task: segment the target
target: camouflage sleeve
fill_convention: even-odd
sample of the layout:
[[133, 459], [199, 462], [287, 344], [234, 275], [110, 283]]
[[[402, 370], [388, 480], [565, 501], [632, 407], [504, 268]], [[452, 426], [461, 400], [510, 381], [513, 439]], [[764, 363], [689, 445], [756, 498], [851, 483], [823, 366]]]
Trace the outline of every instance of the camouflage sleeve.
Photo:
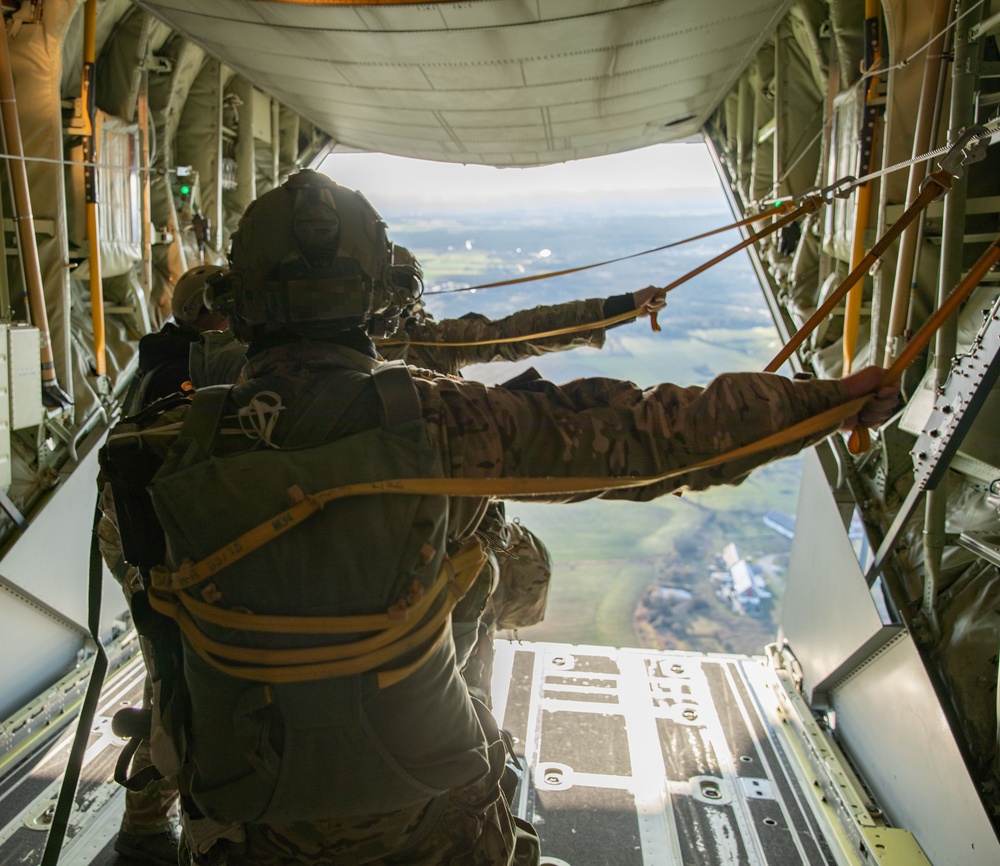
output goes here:
[[[446, 379], [417, 379], [431, 431], [439, 445], [447, 474], [460, 477], [599, 477], [655, 475], [694, 464], [755, 441], [847, 400], [841, 381], [794, 381], [774, 374], [738, 373], [719, 376], [705, 388], [665, 384], [642, 390], [628, 382], [599, 378], [577, 380], [559, 387], [538, 378], [514, 389]], [[714, 485], [739, 483], [754, 467], [793, 453], [833, 432], [829, 430], [801, 441], [642, 488], [604, 492], [601, 497], [644, 501], [679, 489], [700, 490]], [[553, 501], [575, 501], [580, 496], [554, 496]]]
[[[495, 321], [476, 314], [439, 322], [429, 321], [417, 327], [410, 335], [411, 341], [450, 343], [487, 341], [535, 334], [603, 320], [605, 299], [591, 299], [521, 311]], [[407, 358], [411, 365], [454, 375], [466, 365], [502, 360], [514, 361], [551, 352], [586, 346], [598, 348], [603, 346], [606, 330], [598, 328], [552, 337], [521, 340], [514, 342], [452, 347], [410, 346]]]
[[99, 548], [105, 563], [116, 580], [127, 589], [130, 583], [127, 579], [131, 569], [123, 559], [121, 540], [117, 523], [117, 518], [110, 486], [111, 485], [98, 481], [99, 499], [98, 504], [102, 513], [97, 529], [97, 535]]

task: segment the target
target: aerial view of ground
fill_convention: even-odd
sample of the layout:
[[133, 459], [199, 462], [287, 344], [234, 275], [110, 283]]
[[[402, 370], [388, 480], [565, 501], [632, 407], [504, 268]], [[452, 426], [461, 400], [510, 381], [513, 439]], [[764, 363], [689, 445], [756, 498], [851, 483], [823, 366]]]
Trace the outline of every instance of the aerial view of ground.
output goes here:
[[[774, 638], [790, 541], [763, 524], [766, 512], [796, 513], [800, 463], [794, 458], [759, 470], [740, 486], [667, 497], [648, 503], [594, 501], [569, 505], [508, 503], [508, 515], [520, 517], [549, 547], [555, 566], [545, 622], [518, 632], [523, 639], [591, 644], [756, 653]], [[558, 278], [470, 292], [468, 286], [590, 264], [642, 252], [731, 222], [729, 213], [681, 200], [675, 202], [581, 203], [544, 208], [474, 210], [386, 214], [394, 239], [414, 251], [425, 270], [427, 307], [439, 320], [477, 311], [494, 319], [537, 305], [630, 292], [650, 284], [664, 285], [739, 241], [733, 232]], [[587, 375], [625, 378], [643, 387], [664, 381], [696, 386], [727, 370], [761, 370], [777, 349], [777, 338], [749, 263], [740, 253], [673, 291], [660, 318], [663, 331], [654, 335], [646, 319], [609, 330], [605, 348], [556, 353], [522, 362], [471, 366], [465, 376], [497, 384], [532, 366], [555, 383]], [[754, 615], [736, 613], [709, 577], [719, 570], [718, 555], [731, 542], [755, 563], [774, 597]], [[661, 586], [683, 591], [664, 594]]]

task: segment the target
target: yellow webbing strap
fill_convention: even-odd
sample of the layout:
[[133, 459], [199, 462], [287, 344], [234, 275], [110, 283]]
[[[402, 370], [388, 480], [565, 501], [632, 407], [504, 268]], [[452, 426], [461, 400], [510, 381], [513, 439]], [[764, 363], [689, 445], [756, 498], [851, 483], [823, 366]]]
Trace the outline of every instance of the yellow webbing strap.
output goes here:
[[[478, 541], [470, 539], [452, 559], [446, 558], [434, 586], [434, 598], [445, 588], [448, 597], [437, 611], [422, 624], [416, 614], [416, 604], [409, 620], [372, 637], [349, 643], [329, 646], [286, 649], [265, 649], [230, 645], [213, 640], [202, 632], [184, 605], [185, 596], [175, 597], [156, 588], [149, 593], [150, 604], [155, 610], [175, 620], [197, 654], [212, 667], [234, 677], [272, 683], [291, 683], [359, 674], [371, 671], [419, 648], [432, 639], [432, 643], [417, 659], [401, 668], [378, 672], [380, 687], [395, 684], [419, 668], [436, 648], [447, 633], [451, 611], [472, 584], [486, 561], [486, 555]], [[256, 614], [229, 612], [241, 618], [242, 627], [256, 631]], [[288, 633], [302, 633], [296, 626], [298, 617], [287, 617], [289, 624]], [[232, 666], [231, 661], [243, 663]]]
[[349, 616], [328, 616], [249, 614], [234, 610], [228, 610], [201, 601], [184, 593], [178, 594], [184, 606], [194, 618], [224, 628], [267, 633], [332, 634], [352, 634], [376, 631], [390, 632], [394, 629], [405, 628], [407, 623], [418, 621], [430, 608], [447, 584], [447, 574], [443, 571], [415, 604], [402, 608], [399, 612]]
[[158, 589], [176, 592], [207, 580], [224, 568], [293, 528], [330, 502], [359, 495], [406, 494], [487, 497], [503, 498], [597, 492], [646, 486], [784, 445], [831, 428], [858, 411], [871, 395], [866, 395], [830, 409], [755, 442], [698, 463], [651, 476], [554, 478], [550, 477], [515, 477], [474, 479], [452, 478], [415, 478], [365, 482], [326, 489], [310, 496], [248, 531], [215, 552], [195, 563], [187, 562], [174, 574], [160, 569], [153, 576], [153, 585]]
[[[722, 253], [685, 274], [663, 288], [661, 294], [665, 294], [739, 251], [746, 248], [756, 241], [760, 240], [782, 229], [803, 215], [814, 212], [827, 202], [821, 195], [808, 196], [798, 207], [790, 210], [778, 219], [758, 232], [751, 231], [745, 239]], [[650, 313], [652, 331], [657, 332], [661, 330], [655, 313]]]
[[[400, 656], [422, 646], [440, 628], [449, 626], [437, 615], [419, 628], [394, 644], [362, 655], [346, 659], [292, 664], [234, 665], [221, 660], [241, 661], [231, 657], [240, 655], [239, 648], [213, 641], [201, 632], [184, 609], [180, 608], [176, 620], [183, 633], [199, 656], [207, 663], [221, 672], [237, 678], [273, 683], [292, 683], [362, 674], [389, 663]], [[444, 613], [445, 620], [450, 610]]]
[[636, 318], [640, 310], [631, 310], [614, 316], [588, 323], [583, 323], [531, 334], [496, 338], [473, 341], [448, 342], [428, 341], [393, 340], [376, 340], [375, 344], [377, 348], [402, 345], [419, 346], [454, 347], [475, 346], [529, 341], [606, 328], [627, 320]]

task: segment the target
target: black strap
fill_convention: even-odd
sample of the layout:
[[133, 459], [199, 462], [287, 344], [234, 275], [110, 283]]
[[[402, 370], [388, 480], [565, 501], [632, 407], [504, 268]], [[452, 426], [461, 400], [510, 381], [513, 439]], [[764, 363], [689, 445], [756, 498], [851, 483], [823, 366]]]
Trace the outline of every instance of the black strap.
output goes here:
[[144, 738], [140, 737], [132, 737], [123, 748], [116, 763], [114, 774], [114, 780], [120, 785], [133, 792], [144, 790], [148, 785], [163, 778], [163, 776], [155, 766], [149, 765], [128, 777], [128, 769], [135, 754]]
[[96, 650], [90, 679], [78, 720], [73, 742], [64, 773], [63, 780], [40, 866], [55, 866], [59, 859], [77, 789], [80, 775], [108, 664], [108, 659], [100, 638], [100, 617], [103, 576], [102, 559], [98, 543], [97, 528], [102, 516], [99, 502], [95, 509], [89, 566], [88, 625]]

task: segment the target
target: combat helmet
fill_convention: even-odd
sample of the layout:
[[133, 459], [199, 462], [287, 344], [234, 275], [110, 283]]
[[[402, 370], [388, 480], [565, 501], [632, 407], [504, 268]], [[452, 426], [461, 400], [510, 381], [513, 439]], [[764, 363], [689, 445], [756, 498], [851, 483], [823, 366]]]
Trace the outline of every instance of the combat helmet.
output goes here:
[[382, 218], [362, 194], [339, 185], [324, 175], [311, 170], [302, 170], [252, 203], [244, 213], [232, 238], [229, 274], [209, 280], [208, 300], [212, 309], [226, 314], [236, 335], [245, 341], [262, 330], [285, 330], [318, 338], [366, 323], [373, 317], [405, 302], [421, 290], [409, 267], [393, 265], [393, 249]]
[[171, 299], [171, 309], [174, 319], [179, 323], [190, 323], [199, 319], [206, 311], [205, 295], [206, 291], [206, 282], [211, 276], [224, 272], [224, 267], [208, 264], [201, 264], [188, 269], [178, 280], [174, 287]]

